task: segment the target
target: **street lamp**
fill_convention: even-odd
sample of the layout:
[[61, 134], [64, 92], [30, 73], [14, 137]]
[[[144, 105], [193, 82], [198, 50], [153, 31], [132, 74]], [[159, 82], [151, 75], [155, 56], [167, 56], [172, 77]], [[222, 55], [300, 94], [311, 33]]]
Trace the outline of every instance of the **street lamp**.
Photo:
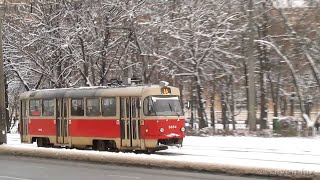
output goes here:
[[4, 64], [3, 56], [2, 39], [2, 21], [4, 16], [4, 12], [6, 7], [5, 2], [5, 0], [3, 1], [1, 1], [0, 8], [0, 50], [0, 144], [2, 144], [7, 143], [6, 128], [6, 116], [5, 89], [5, 83]]

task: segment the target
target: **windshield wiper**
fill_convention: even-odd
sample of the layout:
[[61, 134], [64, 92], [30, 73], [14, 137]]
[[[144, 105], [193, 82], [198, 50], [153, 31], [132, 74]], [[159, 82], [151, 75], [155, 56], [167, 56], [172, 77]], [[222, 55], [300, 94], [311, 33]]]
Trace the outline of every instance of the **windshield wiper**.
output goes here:
[[179, 114], [175, 111], [173, 111], [171, 104], [168, 102], [169, 107], [172, 113], [173, 112], [175, 112], [178, 117], [181, 115]]

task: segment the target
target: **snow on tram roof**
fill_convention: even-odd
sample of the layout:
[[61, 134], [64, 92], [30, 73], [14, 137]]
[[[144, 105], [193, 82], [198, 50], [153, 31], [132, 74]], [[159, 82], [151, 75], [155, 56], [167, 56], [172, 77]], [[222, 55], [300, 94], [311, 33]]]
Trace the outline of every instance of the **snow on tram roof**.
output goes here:
[[59, 88], [43, 89], [34, 89], [31, 91], [29, 92], [52, 91], [69, 90], [89, 90], [106, 89], [116, 89], [131, 88], [135, 88], [139, 89], [150, 88], [160, 87], [157, 85], [146, 85], [144, 86], [89, 86], [79, 87], [73, 88], [75, 87], [65, 88]]
[[[20, 99], [39, 98], [67, 98], [71, 97], [75, 98], [88, 97], [111, 96], [140, 96], [147, 91], [153, 91], [157, 89], [159, 89], [159, 94], [160, 92], [160, 88], [162, 88], [158, 85], [147, 85], [143, 86], [118, 86], [114, 87], [102, 86], [92, 86], [88, 87], [70, 88], [48, 89], [43, 89], [28, 91], [20, 94]], [[176, 89], [175, 87], [171, 87], [169, 88]]]
[[71, 90], [86, 89], [99, 89], [103, 88], [105, 89], [109, 88], [113, 88], [115, 87], [100, 86], [86, 86], [84, 87], [80, 87], [72, 88], [74, 87], [66, 88], [59, 88], [43, 89], [32, 89], [33, 92], [38, 91], [50, 91], [65, 90]]

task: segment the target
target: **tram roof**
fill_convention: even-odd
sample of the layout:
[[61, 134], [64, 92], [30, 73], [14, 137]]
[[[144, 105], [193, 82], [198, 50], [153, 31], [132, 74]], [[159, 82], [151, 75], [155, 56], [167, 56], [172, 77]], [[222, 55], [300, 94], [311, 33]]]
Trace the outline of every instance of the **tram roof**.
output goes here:
[[[73, 98], [91, 97], [95, 97], [122, 96], [140, 96], [144, 93], [148, 91], [154, 91], [158, 89], [160, 95], [160, 86], [158, 85], [153, 85], [149, 86], [135, 86], [113, 87], [90, 87], [70, 88], [50, 89], [34, 90], [25, 92], [20, 94], [20, 99], [45, 99], [64, 98], [68, 98], [72, 97]], [[168, 86], [173, 89], [179, 89], [174, 87]]]

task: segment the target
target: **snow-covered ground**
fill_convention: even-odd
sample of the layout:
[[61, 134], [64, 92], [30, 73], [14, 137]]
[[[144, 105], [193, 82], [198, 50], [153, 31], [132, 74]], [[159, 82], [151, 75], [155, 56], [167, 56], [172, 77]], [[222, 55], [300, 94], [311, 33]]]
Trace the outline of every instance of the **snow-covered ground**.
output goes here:
[[250, 167], [273, 168], [285, 170], [304, 171], [311, 171], [320, 172], [320, 139], [292, 138], [271, 138], [249, 137], [187, 137], [184, 146], [181, 150], [173, 149], [166, 151], [172, 153], [185, 154], [177, 158], [184, 159], [191, 159], [195, 161], [212, 162], [222, 164], [236, 165]]
[[[168, 160], [173, 160], [183, 162], [197, 162], [246, 167], [259, 169], [260, 168], [270, 168], [280, 171], [278, 172], [285, 171], [292, 173], [320, 173], [320, 138], [273, 138], [251, 137], [194, 137], [185, 137], [183, 148], [172, 147], [167, 150], [161, 151], [151, 155], [144, 154], [124, 153], [112, 153], [115, 156], [124, 156], [129, 158], [133, 158], [137, 157], [142, 158]], [[8, 146], [12, 146], [21, 148], [32, 149], [37, 148], [35, 144], [20, 144], [19, 134], [8, 134]], [[63, 150], [66, 151], [82, 151], [90, 154], [94, 152], [79, 150]], [[49, 148], [48, 151], [58, 151], [62, 149], [55, 149]], [[109, 152], [95, 152], [102, 154], [112, 154]]]

